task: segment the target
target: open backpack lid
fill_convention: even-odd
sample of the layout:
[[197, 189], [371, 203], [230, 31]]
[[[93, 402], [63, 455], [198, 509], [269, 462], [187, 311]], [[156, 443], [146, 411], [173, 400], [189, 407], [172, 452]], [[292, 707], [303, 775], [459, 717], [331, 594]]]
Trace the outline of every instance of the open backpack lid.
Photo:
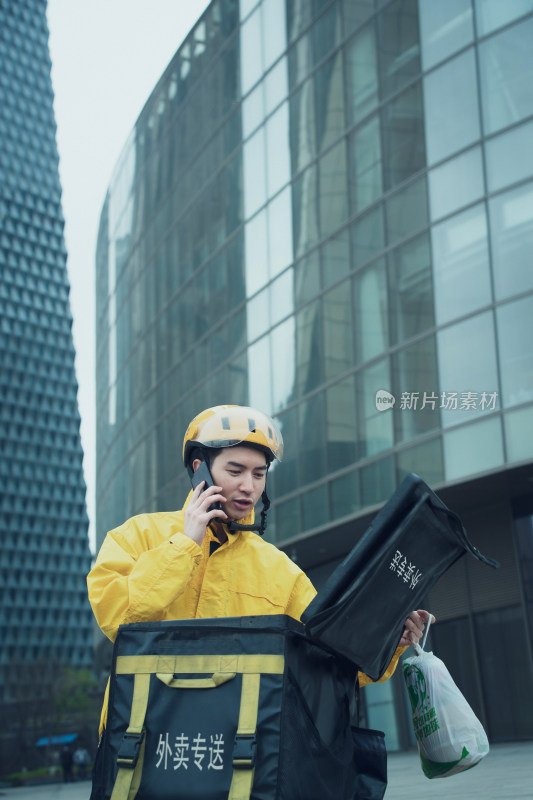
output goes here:
[[333, 573], [301, 617], [309, 637], [347, 658], [373, 680], [378, 680], [386, 671], [401, 637], [405, 620], [414, 609], [418, 608], [429, 591], [449, 567], [466, 552], [493, 568], [499, 566], [497, 562], [484, 556], [469, 540], [459, 517], [451, 511], [418, 475], [411, 473], [404, 480], [374, 519], [363, 536]]

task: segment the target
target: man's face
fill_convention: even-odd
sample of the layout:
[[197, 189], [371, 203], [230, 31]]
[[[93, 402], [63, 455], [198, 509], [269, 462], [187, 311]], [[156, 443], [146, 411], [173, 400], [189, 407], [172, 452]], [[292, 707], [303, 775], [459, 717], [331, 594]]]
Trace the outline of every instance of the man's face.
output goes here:
[[246, 446], [236, 445], [222, 450], [215, 458], [211, 465], [211, 473], [214, 483], [222, 487], [221, 494], [227, 498], [222, 508], [231, 520], [239, 520], [251, 511], [261, 496], [265, 486], [267, 469], [267, 463], [266, 456], [260, 451]]

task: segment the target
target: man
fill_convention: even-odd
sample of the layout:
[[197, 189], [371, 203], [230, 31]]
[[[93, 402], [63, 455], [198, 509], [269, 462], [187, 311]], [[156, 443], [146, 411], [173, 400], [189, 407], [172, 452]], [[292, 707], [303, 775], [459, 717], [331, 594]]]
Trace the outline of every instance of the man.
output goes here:
[[[258, 410], [240, 406], [219, 406], [203, 411], [191, 421], [184, 438], [183, 459], [192, 481], [198, 468], [208, 466], [207, 481], [201, 481], [190, 493], [182, 511], [138, 515], [108, 533], [88, 578], [89, 598], [99, 626], [111, 640], [115, 639], [119, 625], [126, 623], [180, 619], [286, 614], [298, 620], [317, 592], [307, 577], [281, 550], [256, 535], [264, 531], [269, 501], [265, 489], [268, 470], [273, 459], [282, 459], [283, 443], [281, 433], [274, 420]], [[382, 680], [390, 678], [404, 647], [419, 640], [430, 615], [423, 610], [413, 612], [408, 618], [396, 652]], [[261, 497], [264, 504], [260, 524], [255, 524], [254, 507]], [[367, 676], [359, 674], [360, 685], [370, 682]]]

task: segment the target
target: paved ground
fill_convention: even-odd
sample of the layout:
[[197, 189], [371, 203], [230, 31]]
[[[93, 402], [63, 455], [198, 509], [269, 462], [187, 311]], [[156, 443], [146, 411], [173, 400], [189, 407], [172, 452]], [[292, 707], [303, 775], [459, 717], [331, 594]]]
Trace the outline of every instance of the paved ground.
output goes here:
[[[421, 770], [418, 755], [415, 751], [389, 755], [388, 765], [389, 781], [384, 800], [482, 800], [533, 800], [533, 742], [515, 744], [495, 745], [487, 757], [473, 769], [448, 778], [428, 780]], [[0, 788], [0, 797], [9, 800], [89, 800], [90, 785], [87, 781], [70, 784], [56, 784], [46, 787], [40, 786], [16, 788]]]
[[417, 752], [388, 754], [388, 785], [384, 800], [444, 800], [533, 800], [533, 742], [515, 744], [494, 745], [487, 756], [474, 768], [450, 777], [430, 780], [426, 778], [421, 769]]

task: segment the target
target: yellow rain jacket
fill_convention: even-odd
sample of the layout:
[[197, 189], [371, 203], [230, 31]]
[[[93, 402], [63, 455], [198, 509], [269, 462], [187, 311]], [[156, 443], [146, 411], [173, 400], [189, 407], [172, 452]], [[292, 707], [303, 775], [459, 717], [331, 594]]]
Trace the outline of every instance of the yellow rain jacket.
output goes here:
[[[107, 534], [93, 568], [87, 578], [89, 599], [97, 621], [104, 634], [114, 642], [120, 624], [149, 621], [277, 614], [286, 614], [298, 620], [317, 592], [307, 577], [282, 551], [252, 532], [242, 531], [228, 535], [228, 539], [210, 554], [213, 542], [219, 544], [209, 528], [201, 546], [183, 534], [185, 509], [190, 499], [190, 494], [182, 511], [145, 514], [134, 517]], [[400, 655], [406, 648], [398, 648], [386, 672], [380, 680], [387, 680], [393, 673]], [[254, 520], [253, 511], [239, 522], [249, 524]], [[359, 673], [361, 686], [371, 681], [366, 675]], [[102, 723], [105, 724], [107, 697], [104, 702]]]

